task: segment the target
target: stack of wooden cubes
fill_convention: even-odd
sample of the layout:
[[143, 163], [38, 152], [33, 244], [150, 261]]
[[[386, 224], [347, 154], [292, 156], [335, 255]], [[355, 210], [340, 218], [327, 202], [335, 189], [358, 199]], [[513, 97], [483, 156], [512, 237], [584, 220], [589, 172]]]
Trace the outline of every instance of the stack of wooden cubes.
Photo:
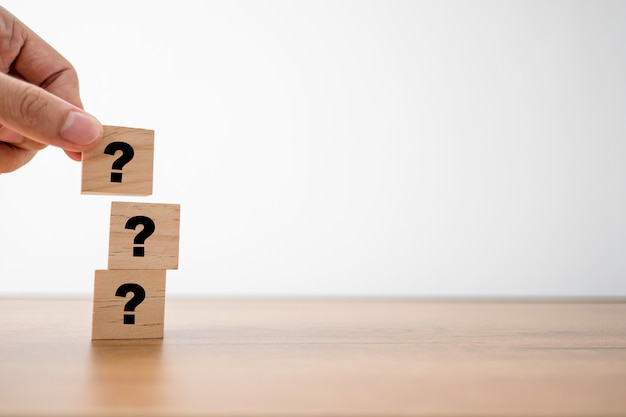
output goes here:
[[[95, 271], [93, 306], [92, 339], [124, 339], [163, 338], [166, 282], [166, 270], [178, 269], [180, 217], [180, 205], [136, 202], [111, 202], [108, 269]], [[133, 196], [147, 196], [152, 195], [154, 150], [154, 130], [105, 126], [104, 139], [96, 149], [83, 153], [82, 174], [82, 193]]]

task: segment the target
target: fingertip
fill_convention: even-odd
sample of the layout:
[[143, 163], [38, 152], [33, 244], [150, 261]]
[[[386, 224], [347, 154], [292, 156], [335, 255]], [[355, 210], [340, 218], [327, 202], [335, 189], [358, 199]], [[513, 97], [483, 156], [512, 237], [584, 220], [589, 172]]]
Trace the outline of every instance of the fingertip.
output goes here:
[[60, 133], [61, 138], [69, 142], [77, 145], [86, 146], [94, 144], [103, 137], [104, 129], [101, 123], [94, 117], [86, 113], [74, 110], [69, 112], [61, 130]]
[[82, 161], [82, 153], [80, 152], [71, 151], [65, 150], [65, 152], [68, 156], [70, 158], [75, 161], [79, 162]]

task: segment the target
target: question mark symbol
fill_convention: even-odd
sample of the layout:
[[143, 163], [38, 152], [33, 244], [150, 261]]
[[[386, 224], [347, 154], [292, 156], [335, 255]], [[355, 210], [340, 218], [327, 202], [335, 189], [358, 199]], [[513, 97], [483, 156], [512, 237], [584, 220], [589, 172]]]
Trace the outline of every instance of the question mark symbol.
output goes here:
[[[122, 155], [113, 162], [112, 166], [112, 170], [122, 170], [125, 165], [133, 159], [134, 155], [134, 149], [128, 143], [116, 141], [117, 142], [112, 142], [107, 145], [103, 153], [110, 155], [115, 155], [116, 151], [121, 151]], [[110, 182], [122, 183], [122, 172], [112, 172], [111, 175]]]
[[[145, 299], [145, 292], [144, 288], [137, 284], [133, 283], [127, 283], [121, 285], [116, 291], [115, 295], [119, 297], [126, 297], [129, 292], [133, 292], [133, 297], [125, 304], [124, 311], [134, 312], [136, 307]], [[124, 314], [123, 321], [124, 324], [135, 324], [135, 318], [134, 314]]]
[[[145, 240], [154, 233], [155, 229], [155, 224], [151, 218], [144, 216], [135, 216], [130, 218], [127, 222], [125, 226], [126, 229], [131, 229], [135, 230], [139, 224], [143, 225], [143, 229], [137, 234], [134, 240], [134, 245], [141, 245], [145, 244]], [[133, 257], [144, 257], [144, 247], [139, 246], [135, 246], [133, 249]]]

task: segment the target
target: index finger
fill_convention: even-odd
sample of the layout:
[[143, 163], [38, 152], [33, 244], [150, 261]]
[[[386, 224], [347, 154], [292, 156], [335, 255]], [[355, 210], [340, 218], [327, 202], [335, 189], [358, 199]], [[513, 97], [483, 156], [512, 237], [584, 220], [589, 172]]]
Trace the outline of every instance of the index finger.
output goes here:
[[[32, 84], [38, 86], [80, 108], [84, 107], [80, 99], [77, 74], [70, 62], [66, 59], [55, 49], [9, 12], [0, 6], [0, 18], [4, 27], [5, 37], [9, 36], [8, 42], [10, 46], [8, 50], [3, 51], [3, 54], [8, 54], [9, 58], [5, 57], [3, 72], [8, 72]], [[15, 55], [11, 61], [11, 54]]]

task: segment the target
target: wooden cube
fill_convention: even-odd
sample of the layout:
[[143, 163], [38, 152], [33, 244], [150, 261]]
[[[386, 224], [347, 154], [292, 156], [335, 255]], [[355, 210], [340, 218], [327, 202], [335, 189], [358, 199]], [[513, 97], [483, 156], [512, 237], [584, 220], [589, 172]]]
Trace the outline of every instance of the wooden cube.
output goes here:
[[124, 202], [112, 202], [111, 206], [108, 269], [146, 269], [165, 270], [178, 268], [180, 215], [180, 205], [175, 204], [142, 203]]
[[166, 271], [162, 270], [97, 270], [95, 274], [92, 331], [92, 340], [101, 339], [132, 339], [163, 338], [164, 328], [164, 322]]
[[147, 196], [152, 194], [153, 182], [154, 136], [154, 130], [110, 126], [104, 126], [104, 137], [101, 143], [95, 148], [82, 154], [82, 194], [102, 194]]

